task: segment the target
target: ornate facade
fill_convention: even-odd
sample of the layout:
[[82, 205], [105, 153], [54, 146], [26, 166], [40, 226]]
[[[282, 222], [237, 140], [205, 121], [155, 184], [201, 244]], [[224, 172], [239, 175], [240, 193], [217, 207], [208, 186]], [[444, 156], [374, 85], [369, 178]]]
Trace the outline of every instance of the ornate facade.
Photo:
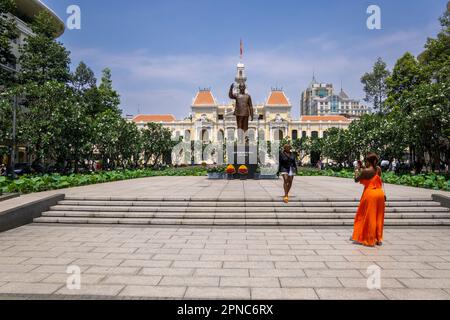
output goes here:
[[[258, 139], [268, 141], [282, 140], [285, 136], [294, 139], [304, 136], [311, 137], [323, 137], [323, 133], [331, 127], [336, 127], [346, 129], [353, 120], [340, 115], [326, 116], [301, 116], [299, 120], [292, 117], [292, 104], [282, 89], [272, 88], [264, 104], [254, 105], [254, 121], [250, 122], [248, 136], [251, 141]], [[191, 115], [183, 120], [178, 120], [172, 115], [137, 115], [132, 120], [142, 129], [149, 122], [156, 122], [161, 123], [172, 131], [174, 137], [182, 136], [186, 141], [193, 140], [207, 142], [218, 142], [224, 140], [233, 141], [237, 139], [237, 129], [236, 120], [233, 114], [234, 106], [231, 101], [227, 104], [219, 104], [210, 89], [200, 89], [191, 103]], [[237, 78], [245, 78], [245, 67], [241, 62], [237, 67]]]

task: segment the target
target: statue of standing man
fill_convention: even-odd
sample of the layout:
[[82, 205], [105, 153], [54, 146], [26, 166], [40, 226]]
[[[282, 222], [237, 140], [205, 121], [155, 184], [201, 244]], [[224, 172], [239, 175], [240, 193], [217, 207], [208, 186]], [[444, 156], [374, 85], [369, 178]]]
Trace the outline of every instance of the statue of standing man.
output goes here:
[[230, 88], [229, 95], [230, 99], [236, 100], [236, 104], [234, 114], [236, 118], [238, 130], [238, 138], [239, 142], [243, 142], [242, 134], [245, 136], [248, 130], [249, 117], [253, 122], [254, 114], [251, 96], [246, 93], [246, 86], [243, 82], [239, 84], [239, 93], [234, 93], [234, 82]]

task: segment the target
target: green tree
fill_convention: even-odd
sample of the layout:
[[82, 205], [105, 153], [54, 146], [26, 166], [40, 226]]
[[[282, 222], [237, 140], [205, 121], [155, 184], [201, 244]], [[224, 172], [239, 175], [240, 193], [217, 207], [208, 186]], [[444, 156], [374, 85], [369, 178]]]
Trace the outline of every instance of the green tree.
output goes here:
[[82, 61], [81, 61], [77, 67], [74, 73], [71, 74], [71, 83], [75, 90], [79, 92], [83, 93], [97, 86], [96, 85], [97, 80], [96, 80], [94, 72]]
[[172, 149], [175, 145], [175, 143], [171, 138], [171, 133], [169, 129], [165, 128], [159, 123], [148, 123], [146, 127], [142, 133], [143, 144], [144, 160], [144, 165], [156, 166], [160, 162], [161, 162], [166, 154], [171, 153]]
[[120, 163], [122, 168], [130, 167], [132, 166], [136, 167], [139, 165], [139, 161], [141, 157], [142, 149], [142, 135], [136, 124], [132, 122], [128, 122], [123, 120], [120, 125], [120, 129], [117, 150], [120, 155]]
[[21, 67], [19, 75], [19, 79], [22, 84], [33, 82], [41, 85], [48, 81], [56, 81], [62, 83], [67, 83], [70, 78], [70, 71], [69, 66], [70, 62], [69, 53], [63, 45], [53, 39], [58, 32], [57, 28], [53, 23], [51, 15], [45, 11], [41, 11], [35, 18], [31, 24], [31, 27], [34, 34], [26, 38], [26, 42], [20, 49], [21, 56], [19, 60]]
[[311, 138], [305, 137], [301, 137], [303, 138], [292, 140], [292, 145], [295, 151], [297, 152], [300, 163], [303, 163], [304, 159], [309, 156], [310, 156], [311, 152], [312, 142]]
[[111, 75], [111, 70], [107, 68], [102, 71], [102, 75], [101, 82], [98, 89], [98, 93], [100, 98], [100, 106], [101, 110], [96, 111], [102, 112], [106, 110], [110, 110], [121, 113], [118, 108], [120, 104], [120, 97], [118, 93], [113, 89]]
[[94, 124], [94, 138], [95, 136], [94, 144], [102, 162], [104, 169], [115, 169], [119, 157], [118, 146], [122, 122], [123, 120], [118, 113], [111, 110], [105, 110], [96, 117]]
[[365, 73], [361, 79], [362, 84], [364, 85], [364, 89], [366, 96], [364, 100], [368, 102], [373, 104], [375, 110], [381, 113], [385, 112], [384, 111], [384, 102], [387, 96], [387, 90], [386, 79], [389, 77], [390, 73], [387, 69], [386, 64], [380, 57], [374, 65], [372, 72]]
[[405, 106], [403, 102], [403, 94], [413, 89], [420, 84], [426, 82], [427, 78], [424, 73], [423, 69], [415, 57], [411, 53], [407, 52], [397, 62], [390, 77], [386, 80], [387, 86], [388, 98], [386, 102], [387, 107], [391, 110], [396, 107], [400, 102], [402, 105], [403, 111], [407, 113], [411, 112], [413, 106]]
[[352, 154], [352, 149], [349, 131], [344, 129], [336, 128], [331, 128], [326, 131], [325, 137], [323, 143], [323, 148], [322, 152], [325, 157], [335, 160], [339, 165], [339, 166], [343, 163], [347, 163], [351, 162], [353, 153]]
[[41, 164], [46, 168], [55, 160], [59, 157], [57, 149], [61, 147], [61, 137], [63, 137], [67, 128], [66, 123], [71, 116], [66, 113], [74, 102], [72, 92], [65, 84], [54, 81], [48, 81], [40, 85], [33, 83], [29, 83], [19, 87], [17, 95], [23, 98], [27, 103], [26, 108], [20, 109], [19, 136], [30, 146], [30, 152], [35, 155], [35, 162]]
[[0, 0], [0, 90], [10, 85], [14, 80], [15, 76], [11, 69], [16, 63], [16, 57], [13, 55], [11, 43], [18, 35], [15, 22], [13, 18], [8, 15], [15, 9], [15, 2], [12, 0]]

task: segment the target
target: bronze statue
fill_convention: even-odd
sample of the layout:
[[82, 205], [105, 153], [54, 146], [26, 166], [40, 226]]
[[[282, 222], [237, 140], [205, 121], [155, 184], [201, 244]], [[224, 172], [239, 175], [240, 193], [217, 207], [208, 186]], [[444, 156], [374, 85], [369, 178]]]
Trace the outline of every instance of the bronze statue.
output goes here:
[[239, 132], [246, 134], [248, 130], [249, 118], [253, 121], [254, 115], [252, 100], [250, 95], [246, 94], [246, 85], [243, 83], [239, 83], [239, 93], [237, 94], [234, 93], [234, 84], [232, 84], [230, 88], [229, 95], [230, 99], [236, 100], [236, 105], [234, 113], [236, 117], [237, 125]]

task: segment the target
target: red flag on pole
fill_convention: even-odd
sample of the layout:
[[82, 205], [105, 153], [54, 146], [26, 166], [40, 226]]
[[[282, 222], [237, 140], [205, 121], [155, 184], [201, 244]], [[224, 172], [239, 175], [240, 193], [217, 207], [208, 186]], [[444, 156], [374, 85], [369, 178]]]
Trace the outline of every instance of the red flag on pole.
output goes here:
[[240, 43], [240, 57], [242, 60], [243, 54], [243, 42], [241, 38]]

